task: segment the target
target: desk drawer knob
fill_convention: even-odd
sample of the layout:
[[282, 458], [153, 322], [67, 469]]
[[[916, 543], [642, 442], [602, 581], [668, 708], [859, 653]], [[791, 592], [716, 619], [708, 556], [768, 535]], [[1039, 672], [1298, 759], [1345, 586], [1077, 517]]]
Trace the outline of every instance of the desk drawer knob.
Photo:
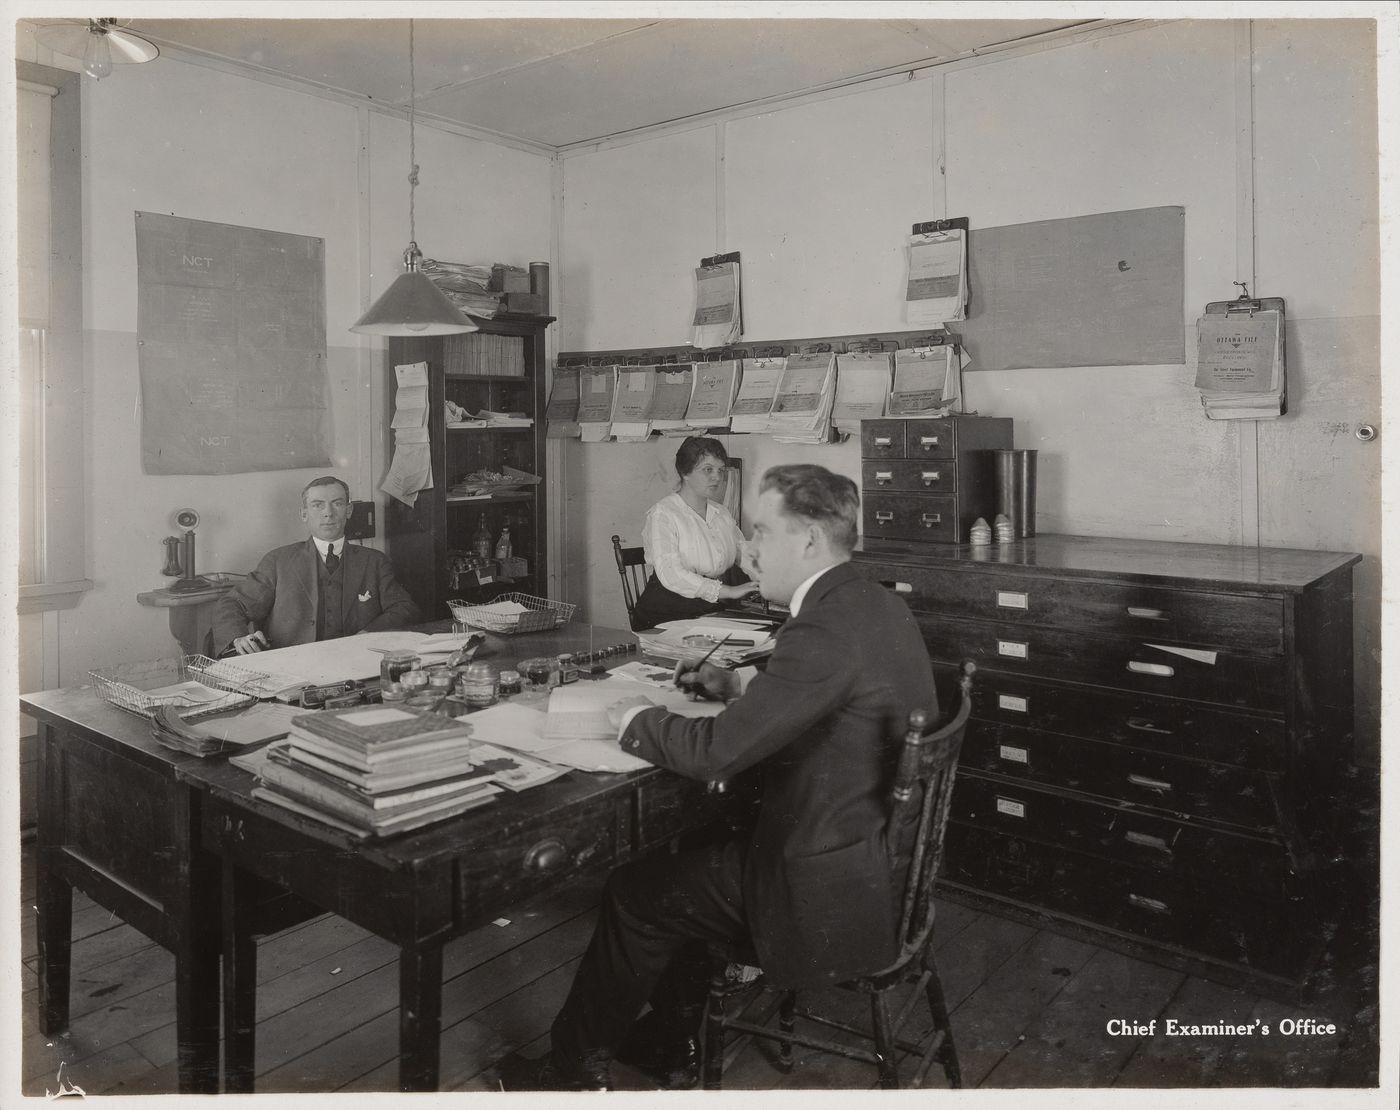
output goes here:
[[557, 838], [548, 838], [532, 846], [525, 855], [525, 866], [528, 871], [545, 872], [556, 870], [568, 861], [568, 850], [565, 844]]
[[1170, 677], [1174, 675], [1174, 667], [1164, 664], [1132, 660], [1127, 663], [1127, 668], [1130, 672], [1163, 677]]
[[1173, 785], [1169, 782], [1162, 780], [1157, 780], [1140, 774], [1129, 774], [1126, 779], [1130, 785], [1140, 787], [1158, 794], [1169, 794], [1173, 789]]
[[1167, 903], [1161, 900], [1129, 892], [1127, 899], [1130, 905], [1160, 915], [1170, 915], [1170, 909]]

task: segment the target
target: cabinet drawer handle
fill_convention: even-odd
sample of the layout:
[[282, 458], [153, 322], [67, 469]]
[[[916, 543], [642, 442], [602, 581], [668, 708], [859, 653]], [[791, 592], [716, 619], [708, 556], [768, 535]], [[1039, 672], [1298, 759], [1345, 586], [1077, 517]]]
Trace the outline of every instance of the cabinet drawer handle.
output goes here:
[[891, 511], [876, 511], [874, 515], [877, 524], [882, 524], [892, 522], [895, 514]]
[[1157, 914], [1165, 915], [1170, 913], [1170, 909], [1166, 902], [1156, 899], [1130, 892], [1127, 897], [1129, 904], [1137, 908], [1144, 909]]
[[557, 838], [548, 838], [533, 845], [526, 853], [524, 863], [527, 871], [538, 872], [547, 872], [555, 870], [568, 861], [568, 850], [565, 844]]
[[877, 447], [888, 447], [892, 445], [892, 437], [888, 436], [875, 436], [873, 439], [873, 445]]
[[1164, 838], [1150, 834], [1127, 830], [1124, 834], [1124, 838], [1127, 843], [1149, 848], [1171, 856], [1173, 850]]
[[892, 482], [893, 478], [893, 471], [876, 471], [874, 476], [877, 484], [888, 484]]
[[1166, 677], [1174, 676], [1174, 668], [1167, 664], [1130, 660], [1127, 664], [1127, 669], [1134, 673]]
[[1127, 779], [1128, 783], [1160, 794], [1170, 793], [1173, 789], [1173, 785], [1166, 781], [1153, 779], [1149, 777], [1137, 774], [1128, 774]]
[[941, 475], [941, 471], [923, 471], [921, 474], [921, 480], [924, 485], [928, 486], [940, 481]]
[[926, 529], [937, 524], [941, 523], [941, 513], [922, 513], [920, 516], [920, 522]]
[[1161, 609], [1128, 606], [1126, 612], [1131, 616], [1137, 618], [1159, 621], [1163, 621], [1167, 619], [1165, 613]]
[[920, 445], [924, 450], [928, 450], [938, 445], [940, 441], [940, 436], [924, 436], [920, 437]]
[[1165, 735], [1173, 735], [1173, 730], [1159, 727], [1148, 719], [1140, 717], [1133, 717], [1126, 720], [1126, 726], [1132, 730]]

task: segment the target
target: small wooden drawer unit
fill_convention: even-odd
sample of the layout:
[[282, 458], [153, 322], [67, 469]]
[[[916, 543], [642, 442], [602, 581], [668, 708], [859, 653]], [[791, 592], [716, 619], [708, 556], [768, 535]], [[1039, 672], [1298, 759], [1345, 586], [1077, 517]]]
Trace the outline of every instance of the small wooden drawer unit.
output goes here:
[[943, 876], [946, 889], [1016, 914], [1048, 915], [1116, 942], [1142, 945], [1239, 978], [1296, 990], [1317, 953], [1330, 806], [1352, 736], [1352, 554], [1046, 535], [988, 549], [873, 541], [867, 533], [856, 555], [856, 568], [904, 598], [919, 623], [936, 669], [949, 671], [965, 659], [977, 662], [973, 710], [954, 790]]
[[1012, 447], [1013, 421], [1008, 418], [961, 416], [933, 419], [881, 419], [861, 422], [863, 527], [865, 537], [944, 543], [964, 543], [972, 523], [981, 515], [991, 521], [996, 509], [994, 456], [972, 453]]

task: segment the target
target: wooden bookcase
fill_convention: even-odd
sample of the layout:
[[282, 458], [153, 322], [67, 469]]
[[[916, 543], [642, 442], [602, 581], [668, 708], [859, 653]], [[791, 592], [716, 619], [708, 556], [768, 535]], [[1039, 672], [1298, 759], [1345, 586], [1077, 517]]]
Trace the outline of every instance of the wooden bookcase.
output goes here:
[[[390, 497], [385, 515], [386, 550], [399, 580], [410, 593], [426, 620], [450, 617], [446, 603], [451, 597], [478, 603], [514, 590], [544, 597], [547, 586], [546, 560], [545, 407], [545, 330], [554, 318], [516, 316], [477, 321], [480, 332], [457, 335], [389, 339], [386, 420], [392, 420], [396, 387], [394, 366], [426, 361], [429, 381], [429, 433], [433, 488], [419, 492], [414, 507]], [[483, 520], [494, 545], [503, 527], [509, 525], [514, 555], [527, 561], [526, 574], [470, 586], [454, 576], [459, 555], [471, 554], [472, 538]], [[523, 491], [497, 493], [487, 500], [454, 498], [450, 489], [468, 473], [484, 470], [501, 471], [505, 464], [541, 477], [540, 483]], [[447, 428], [445, 401], [450, 399], [469, 410], [521, 411], [535, 419], [529, 428]], [[465, 373], [464, 353], [482, 342], [477, 337], [499, 336], [520, 339], [518, 351], [500, 352], [476, 373]]]

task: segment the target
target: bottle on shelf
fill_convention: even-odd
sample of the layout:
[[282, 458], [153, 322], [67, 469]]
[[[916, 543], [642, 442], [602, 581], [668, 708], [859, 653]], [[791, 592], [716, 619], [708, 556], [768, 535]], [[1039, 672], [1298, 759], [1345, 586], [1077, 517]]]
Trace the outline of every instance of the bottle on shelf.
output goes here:
[[512, 556], [512, 548], [510, 535], [509, 524], [506, 524], [502, 529], [500, 536], [495, 546], [495, 560], [500, 561], [508, 559]]
[[479, 521], [478, 526], [472, 538], [472, 544], [473, 554], [483, 561], [490, 561], [492, 557], [492, 539], [483, 516]]

